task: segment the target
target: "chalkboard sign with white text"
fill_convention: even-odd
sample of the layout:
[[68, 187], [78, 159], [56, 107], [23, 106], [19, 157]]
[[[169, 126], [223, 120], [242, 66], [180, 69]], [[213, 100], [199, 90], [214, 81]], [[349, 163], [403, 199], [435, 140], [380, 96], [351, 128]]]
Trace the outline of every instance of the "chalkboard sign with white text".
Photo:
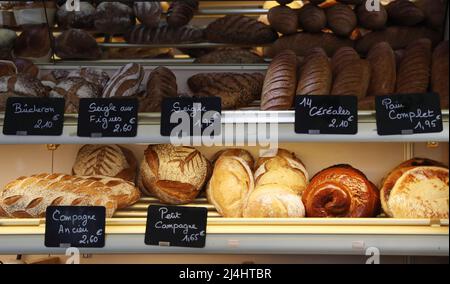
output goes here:
[[18, 97], [11, 97], [7, 99], [5, 116], [3, 130], [3, 134], [8, 135], [31, 135], [54, 136], [61, 135], [63, 130], [64, 116], [65, 100], [62, 98], [40, 98]]
[[443, 131], [443, 126], [439, 95], [435, 93], [429, 93], [425, 94], [408, 94], [402, 95], [376, 96], [376, 113], [377, 131], [379, 135], [403, 135], [419, 133], [434, 133]]
[[175, 98], [167, 98], [162, 101], [161, 122], [161, 136], [180, 136], [184, 137], [199, 136], [215, 136], [220, 134], [221, 126], [221, 101], [220, 97], [204, 97], [200, 98], [192, 97], [179, 97]]
[[152, 205], [148, 207], [147, 224], [145, 238], [145, 243], [148, 245], [171, 246], [186, 247], [192, 247], [201, 248], [205, 246], [206, 237], [207, 215], [207, 209], [181, 206], [160, 206]]
[[95, 247], [100, 248], [105, 246], [105, 207], [95, 206], [49, 206], [46, 211], [45, 244], [46, 247]]
[[94, 99], [86, 98], [84, 99], [80, 99], [77, 134], [81, 137], [134, 137], [137, 135], [138, 117], [138, 102], [136, 98], [104, 98]]
[[295, 132], [301, 134], [344, 134], [351, 135], [356, 134], [358, 130], [357, 98], [354, 96], [316, 95], [307, 95], [303, 96], [297, 96], [295, 103]]

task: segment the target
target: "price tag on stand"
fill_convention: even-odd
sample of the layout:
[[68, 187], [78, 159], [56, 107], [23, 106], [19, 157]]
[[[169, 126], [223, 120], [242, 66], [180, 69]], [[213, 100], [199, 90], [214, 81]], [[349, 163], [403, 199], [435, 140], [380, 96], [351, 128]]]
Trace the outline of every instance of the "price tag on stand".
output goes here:
[[220, 135], [221, 127], [221, 101], [220, 97], [204, 97], [200, 98], [192, 97], [180, 97], [176, 98], [167, 98], [162, 101], [161, 122], [161, 136], [179, 136], [181, 132], [185, 136], [200, 136], [204, 135], [215, 136]]
[[104, 98], [94, 99], [86, 98], [84, 99], [80, 99], [77, 134], [81, 137], [134, 137], [137, 135], [138, 119], [138, 100], [135, 98]]
[[175, 206], [162, 206], [150, 205], [148, 209], [146, 230], [145, 239], [145, 244], [150, 245], [188, 247], [202, 248], [205, 246], [207, 221], [207, 208]]
[[3, 130], [3, 134], [8, 135], [31, 135], [54, 136], [62, 135], [64, 119], [65, 100], [62, 98], [47, 98], [11, 97], [7, 99]]
[[376, 113], [377, 131], [379, 135], [403, 135], [421, 133], [437, 133], [443, 131], [443, 126], [439, 95], [435, 93], [429, 93], [425, 94], [408, 94], [402, 95], [376, 96]]
[[339, 134], [352, 135], [357, 134], [358, 128], [357, 101], [357, 96], [313, 95], [307, 95], [305, 96], [297, 96], [295, 103], [295, 132], [301, 134]]
[[106, 211], [105, 207], [95, 206], [49, 206], [46, 211], [45, 242], [45, 247], [95, 247], [100, 248], [105, 246], [105, 215]]

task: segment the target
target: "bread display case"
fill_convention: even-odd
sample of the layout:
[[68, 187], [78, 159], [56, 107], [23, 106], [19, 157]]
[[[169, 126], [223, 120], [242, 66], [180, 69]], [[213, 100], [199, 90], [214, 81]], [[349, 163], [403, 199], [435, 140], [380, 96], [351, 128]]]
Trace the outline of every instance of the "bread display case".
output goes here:
[[[311, 256], [311, 262], [363, 262], [375, 251], [389, 262], [408, 257], [431, 257], [431, 262], [448, 262], [449, 246], [448, 197], [449, 132], [448, 87], [448, 16], [446, 23], [447, 0], [382, 1], [378, 10], [369, 11], [366, 1], [219, 1], [176, 0], [167, 2], [149, 1], [81, 1], [80, 12], [74, 12], [62, 1], [20, 1], [0, 1], [0, 180], [0, 259], [13, 255], [64, 255], [68, 246], [50, 247], [45, 245], [47, 206], [100, 206], [106, 208], [105, 247], [82, 247], [81, 253], [100, 257], [90, 263], [113, 262], [111, 255], [122, 254], [124, 262], [158, 262], [150, 255], [161, 255], [161, 262], [215, 262], [207, 255], [243, 255], [232, 261], [241, 262], [249, 255], [268, 256], [259, 261], [270, 262], [279, 256], [281, 262], [308, 262], [307, 256]], [[206, 244], [200, 248], [147, 244], [149, 205], [207, 208]], [[163, 101], [187, 98], [213, 98], [220, 97], [221, 110], [220, 133], [209, 140], [193, 136], [176, 146], [176, 137], [162, 134]], [[394, 135], [381, 135], [376, 96], [410, 94], [436, 97], [441, 114], [435, 116], [443, 131], [404, 132]], [[356, 134], [299, 134], [296, 97], [310, 95], [355, 96]], [[133, 98], [138, 102], [136, 136], [127, 137], [110, 135], [106, 137], [80, 135], [81, 103], [80, 99], [111, 99]], [[61, 135], [11, 135], [4, 132], [11, 106], [7, 101], [16, 98], [65, 98]], [[33, 25], [22, 25], [24, 14], [32, 15]], [[429, 129], [437, 122], [427, 121]]]

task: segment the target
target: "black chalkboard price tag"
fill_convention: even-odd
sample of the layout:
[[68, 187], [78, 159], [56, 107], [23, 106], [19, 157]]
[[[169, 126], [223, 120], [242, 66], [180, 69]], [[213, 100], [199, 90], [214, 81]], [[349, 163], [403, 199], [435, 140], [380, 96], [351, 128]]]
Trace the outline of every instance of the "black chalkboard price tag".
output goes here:
[[105, 246], [105, 215], [106, 211], [105, 207], [95, 206], [49, 206], [46, 211], [45, 244], [46, 247], [95, 247], [100, 248]]
[[203, 248], [205, 245], [206, 237], [207, 215], [207, 209], [181, 206], [160, 206], [152, 205], [148, 207], [147, 224], [145, 238], [145, 244], [150, 245], [167, 246], [188, 247]]
[[5, 116], [3, 130], [3, 134], [8, 135], [30, 135], [53, 136], [57, 136], [61, 135], [63, 130], [64, 116], [65, 100], [62, 98], [37, 98], [11, 97], [7, 99]]
[[352, 135], [356, 134], [358, 129], [357, 100], [356, 96], [307, 95], [303, 96], [301, 95], [296, 97], [295, 106], [295, 132], [301, 134], [337, 134]]
[[435, 93], [429, 93], [425, 94], [408, 94], [381, 96], [376, 96], [376, 113], [377, 131], [379, 135], [404, 135], [422, 133], [435, 133], [443, 131], [443, 126], [439, 95]]
[[179, 97], [175, 98], [167, 98], [162, 101], [161, 122], [161, 135], [164, 136], [190, 137], [195, 136], [215, 136], [220, 135], [221, 127], [221, 101], [220, 97], [204, 97], [200, 98], [194, 97]]
[[138, 100], [135, 98], [98, 98], [94, 99], [88, 98], [80, 99], [79, 109], [77, 134], [81, 137], [134, 137], [137, 135], [138, 119]]

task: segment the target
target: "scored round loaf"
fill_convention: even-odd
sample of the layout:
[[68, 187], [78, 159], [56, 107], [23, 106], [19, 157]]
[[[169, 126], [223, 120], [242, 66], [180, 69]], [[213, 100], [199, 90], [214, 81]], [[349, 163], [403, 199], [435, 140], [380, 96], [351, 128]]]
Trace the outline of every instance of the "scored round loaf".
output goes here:
[[230, 151], [226, 155], [221, 155], [215, 163], [213, 172], [206, 191], [208, 201], [214, 206], [221, 216], [231, 218], [242, 217], [245, 203], [248, 195], [254, 188], [254, 180], [252, 171], [250, 165], [243, 159], [238, 156], [232, 156]]
[[222, 157], [230, 157], [228, 156], [237, 157], [243, 159], [248, 165], [251, 169], [253, 171], [255, 163], [254, 159], [250, 152], [247, 151], [242, 149], [234, 148], [232, 149], [228, 149], [222, 150], [216, 153], [212, 159], [213, 163]]
[[137, 170], [137, 161], [133, 153], [126, 148], [116, 145], [97, 145], [89, 144], [81, 147], [79, 150], [73, 166], [72, 170], [75, 175], [88, 176], [104, 176], [120, 178], [134, 183], [136, 178]]
[[104, 88], [102, 96], [106, 98], [117, 97], [126, 97], [133, 96], [137, 95], [138, 90], [144, 74], [143, 67], [136, 63], [130, 63], [118, 69], [110, 79]]
[[161, 66], [153, 70], [149, 75], [146, 86], [146, 95], [140, 100], [139, 104], [139, 108], [140, 112], [155, 112], [161, 110], [161, 103], [164, 98], [176, 97], [178, 94], [178, 90], [176, 78], [174, 73], [169, 69], [165, 67]]
[[300, 196], [306, 188], [308, 184], [309, 178], [308, 172], [300, 159], [293, 153], [284, 149], [278, 149], [277, 154], [271, 157], [263, 157], [258, 159], [255, 174], [255, 186], [257, 187], [268, 184], [277, 184], [285, 186], [291, 190], [296, 194]]
[[371, 47], [376, 44], [380, 42], [386, 42], [390, 44], [393, 50], [397, 50], [405, 48], [410, 44], [415, 41], [422, 38], [427, 38], [431, 40], [434, 46], [440, 42], [442, 37], [440, 33], [436, 31], [422, 26], [414, 27], [391, 26], [383, 30], [370, 32], [359, 39], [356, 44], [356, 50], [361, 54], [367, 54]]
[[81, 68], [76, 70], [71, 71], [67, 76], [68, 78], [75, 77], [80, 77], [84, 79], [88, 82], [94, 84], [98, 86], [103, 90], [109, 80], [109, 75], [105, 72], [100, 69], [96, 69], [84, 67]]
[[305, 216], [305, 208], [299, 195], [295, 193], [289, 188], [280, 184], [267, 184], [256, 187], [249, 195], [243, 212], [243, 217], [248, 218], [300, 218]]
[[42, 84], [52, 89], [61, 81], [68, 77], [69, 71], [65, 70], [53, 70], [51, 71], [40, 78]]
[[128, 5], [118, 2], [102, 2], [96, 7], [95, 18], [94, 24], [97, 31], [108, 34], [112, 35], [117, 34], [123, 34], [135, 24], [135, 19], [133, 11]]
[[302, 195], [302, 199], [305, 205], [307, 217], [344, 217], [355, 218], [374, 217], [378, 214], [380, 207], [379, 191], [367, 178], [362, 172], [348, 165], [336, 165], [321, 171], [312, 178], [309, 185]]
[[95, 7], [91, 3], [82, 1], [84, 2], [80, 2], [80, 11], [68, 11], [66, 5], [60, 5], [57, 11], [56, 15], [56, 19], [59, 27], [61, 27], [65, 29], [69, 28], [86, 29], [91, 29], [94, 27], [94, 23]]
[[385, 28], [388, 19], [388, 15], [385, 7], [381, 3], [379, 6], [379, 10], [372, 11], [368, 11], [367, 8], [366, 3], [372, 0], [365, 0], [362, 4], [357, 7], [356, 10], [358, 21], [361, 27], [371, 30], [380, 30]]
[[331, 62], [333, 75], [335, 78], [337, 74], [341, 73], [341, 71], [354, 61], [360, 59], [360, 57], [358, 53], [351, 47], [342, 47], [336, 51], [331, 60]]
[[265, 77], [263, 87], [261, 99], [261, 110], [288, 110], [292, 107], [294, 100], [296, 88], [297, 74], [297, 58], [294, 52], [290, 50], [285, 50], [274, 57], [269, 66]]
[[176, 27], [180, 27], [186, 25], [190, 22], [198, 8], [199, 4], [197, 0], [176, 0], [171, 3], [167, 12], [167, 22], [169, 26]]
[[195, 43], [203, 41], [203, 30], [195, 27], [189, 26], [185, 26], [177, 28], [172, 27], [166, 24], [161, 24], [158, 26], [153, 28], [149, 28], [144, 25], [137, 25], [130, 29], [128, 33], [125, 35], [125, 39], [128, 43], [137, 44], [167, 44], [190, 43]]
[[366, 60], [361, 59], [352, 61], [336, 75], [331, 92], [331, 95], [351, 95], [356, 96], [359, 98], [363, 98], [366, 96], [370, 81], [370, 63]]
[[347, 46], [353, 47], [353, 41], [349, 39], [340, 37], [330, 33], [303, 33], [305, 32], [292, 35], [284, 36], [275, 41], [272, 45], [264, 48], [264, 55], [272, 58], [281, 52], [287, 49], [294, 51], [298, 56], [306, 56], [311, 49], [316, 47], [320, 47], [324, 49], [328, 56], [332, 56], [340, 47]]
[[417, 25], [425, 19], [425, 16], [421, 9], [420, 9], [412, 2], [408, 0], [396, 0], [389, 3], [386, 7], [387, 12], [389, 17], [389, 20], [398, 25], [411, 26]]
[[381, 203], [383, 210], [388, 216], [393, 217], [393, 214], [389, 207], [388, 203], [390, 196], [391, 192], [399, 178], [402, 177], [405, 172], [416, 167], [445, 167], [445, 165], [439, 162], [430, 159], [420, 158], [413, 158], [402, 163], [396, 167], [386, 175], [383, 179], [381, 183], [380, 194]]
[[270, 43], [276, 40], [278, 37], [277, 33], [268, 26], [252, 18], [241, 15], [229, 15], [218, 19], [210, 23], [205, 30], [205, 36], [210, 42], [225, 43], [252, 44], [261, 44]]
[[12, 60], [17, 68], [19, 74], [27, 74], [31, 76], [36, 78], [38, 76], [39, 72], [39, 68], [30, 60], [23, 58], [14, 58]]
[[433, 52], [432, 59], [431, 84], [431, 91], [438, 93], [442, 99], [447, 98], [447, 105], [441, 105], [442, 108], [448, 107], [449, 89], [449, 41], [444, 41], [436, 47]]
[[407, 48], [398, 68], [396, 90], [396, 92], [400, 94], [417, 93], [426, 93], [429, 85], [431, 63], [432, 47], [432, 42], [428, 39], [420, 39], [410, 44]]
[[272, 28], [276, 31], [283, 34], [292, 34], [297, 32], [298, 23], [298, 19], [297, 12], [289, 7], [280, 5], [282, 6], [276, 6], [270, 9], [268, 13], [268, 20]]
[[79, 105], [80, 98], [97, 98], [101, 95], [101, 90], [99, 86], [92, 84], [88, 82], [82, 78], [76, 77], [67, 78], [59, 82], [51, 91], [49, 95], [50, 97], [59, 98], [65, 98], [65, 113], [78, 113]]
[[14, 62], [6, 60], [0, 60], [0, 77], [5, 76], [9, 76], [19, 73], [17, 72], [17, 68], [14, 63]]
[[314, 33], [319, 32], [326, 27], [327, 21], [326, 15], [323, 9], [309, 3], [304, 5], [303, 7], [298, 10], [298, 23], [300, 28], [307, 32]]
[[301, 68], [299, 79], [296, 91], [296, 95], [328, 95], [330, 92], [332, 84], [332, 72], [330, 60], [323, 49], [319, 48], [311, 50], [315, 54], [309, 58], [304, 63]]
[[51, 54], [51, 41], [49, 31], [46, 24], [42, 24], [40, 25], [27, 25], [22, 27], [23, 31], [17, 38], [14, 43], [14, 48], [13, 52], [15, 57], [19, 57], [28, 58], [38, 61], [44, 60], [44, 61], [49, 59]]
[[396, 61], [394, 52], [388, 43], [384, 42], [381, 42], [372, 47], [368, 54], [367, 59], [369, 61], [371, 70], [371, 75], [370, 82], [368, 90], [367, 95], [371, 96], [380, 95], [386, 95], [393, 94], [395, 90], [396, 80]]
[[141, 23], [147, 27], [151, 28], [156, 27], [158, 26], [161, 18], [162, 12], [162, 8], [160, 2], [148, 1], [144, 1], [142, 2], [134, 2], [133, 9], [135, 14], [137, 18]]
[[12, 74], [14, 75], [0, 77], [0, 94], [7, 95], [15, 96], [36, 97], [45, 97], [48, 93], [47, 89], [37, 78], [33, 77], [28, 74], [24, 74], [18, 73], [20, 74]]
[[59, 36], [55, 39], [55, 52], [57, 56], [63, 59], [99, 59], [101, 56], [101, 50], [96, 41], [95, 38], [85, 31], [80, 29], [70, 29], [65, 31]]
[[357, 18], [355, 13], [352, 8], [346, 5], [342, 4], [336, 4], [326, 9], [326, 13], [328, 25], [331, 30], [337, 35], [342, 36], [349, 36], [355, 28], [357, 24]]
[[163, 145], [151, 145], [144, 151], [144, 159], [141, 165], [140, 172], [140, 177], [141, 189], [144, 194], [157, 197], [161, 202], [169, 204], [183, 204], [191, 202], [196, 198], [207, 181], [211, 172], [211, 166], [209, 161], [196, 149], [189, 147], [175, 146], [168, 143]]

